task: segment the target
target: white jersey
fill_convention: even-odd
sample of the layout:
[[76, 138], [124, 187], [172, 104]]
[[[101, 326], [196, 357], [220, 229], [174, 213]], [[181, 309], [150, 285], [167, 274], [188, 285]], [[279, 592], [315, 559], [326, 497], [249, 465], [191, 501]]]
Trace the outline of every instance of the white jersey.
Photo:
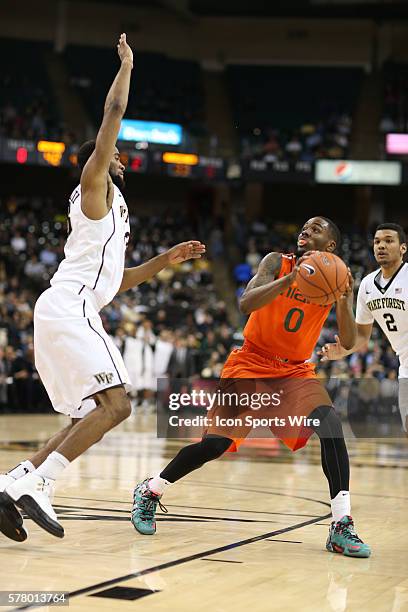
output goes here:
[[383, 288], [380, 283], [381, 269], [375, 271], [363, 278], [359, 288], [357, 300], [356, 323], [361, 324], [369, 324], [376, 321], [384, 332], [392, 347], [400, 359], [400, 366], [399, 377], [408, 378], [408, 264], [404, 263], [389, 280]]
[[92, 292], [96, 305], [99, 310], [109, 303], [117, 293], [122, 281], [124, 269], [126, 247], [130, 236], [130, 230], [128, 208], [120, 191], [115, 185], [111, 210], [100, 220], [90, 220], [81, 210], [81, 189], [80, 184], [73, 192], [69, 200], [69, 224], [70, 232], [64, 249], [65, 257], [50, 282], [51, 286], [62, 285], [71, 288], [80, 294], [86, 288]]

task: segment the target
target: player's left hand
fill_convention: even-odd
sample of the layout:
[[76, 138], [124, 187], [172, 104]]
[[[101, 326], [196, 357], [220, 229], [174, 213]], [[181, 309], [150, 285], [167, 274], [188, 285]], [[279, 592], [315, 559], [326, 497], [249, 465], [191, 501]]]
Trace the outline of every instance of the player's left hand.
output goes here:
[[184, 262], [185, 260], [200, 258], [206, 252], [206, 248], [204, 244], [199, 241], [192, 240], [190, 241], [181, 243], [174, 246], [167, 251], [168, 265], [172, 265]]
[[338, 302], [342, 303], [346, 303], [352, 307], [354, 295], [354, 281], [350, 268], [347, 268], [348, 272], [347, 286], [344, 292], [340, 297], [338, 301]]
[[341, 345], [339, 336], [335, 335], [335, 343], [326, 343], [322, 348], [317, 354], [321, 357], [321, 361], [337, 360], [342, 358], [346, 356], [347, 352]]

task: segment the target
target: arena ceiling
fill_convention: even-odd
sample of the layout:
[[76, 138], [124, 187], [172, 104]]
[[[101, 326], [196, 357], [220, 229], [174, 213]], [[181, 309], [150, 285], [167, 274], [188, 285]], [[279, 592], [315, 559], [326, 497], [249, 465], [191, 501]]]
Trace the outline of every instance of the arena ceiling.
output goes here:
[[[408, 0], [267, 0], [128, 0], [89, 0], [95, 3], [107, 3], [137, 8], [159, 10], [170, 12], [186, 20], [207, 16], [250, 17], [271, 17], [334, 18], [368, 18], [382, 20], [408, 19]], [[71, 2], [80, 2], [84, 0], [67, 0]]]
[[332, 17], [363, 18], [396, 18], [408, 15], [408, 5], [407, 0], [362, 0], [358, 1], [352, 0], [275, 0], [271, 1], [265, 0], [235, 0], [231, 3], [227, 0], [190, 0], [189, 7], [193, 14], [202, 16], [217, 15], [232, 16], [285, 17], [313, 17], [328, 18]]

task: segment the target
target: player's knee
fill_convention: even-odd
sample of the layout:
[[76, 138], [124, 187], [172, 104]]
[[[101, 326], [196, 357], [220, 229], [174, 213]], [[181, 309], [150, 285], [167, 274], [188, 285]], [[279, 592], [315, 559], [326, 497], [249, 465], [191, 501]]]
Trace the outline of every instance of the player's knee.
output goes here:
[[330, 438], [342, 438], [344, 437], [341, 420], [332, 406], [320, 406], [313, 411], [310, 415], [310, 417], [318, 421], [318, 425], [312, 427], [319, 437]]
[[114, 389], [109, 389], [99, 395], [99, 401], [100, 405], [111, 421], [113, 426], [117, 425], [130, 416], [131, 412], [131, 403], [124, 389], [122, 388], [116, 388]]
[[126, 419], [130, 416], [131, 412], [131, 404], [129, 398], [125, 395], [115, 408], [115, 414], [117, 419], [119, 423]]
[[219, 457], [226, 452], [232, 442], [229, 438], [213, 436], [215, 437], [205, 436], [200, 443], [203, 453], [206, 457], [207, 460], [211, 460], [215, 459]]

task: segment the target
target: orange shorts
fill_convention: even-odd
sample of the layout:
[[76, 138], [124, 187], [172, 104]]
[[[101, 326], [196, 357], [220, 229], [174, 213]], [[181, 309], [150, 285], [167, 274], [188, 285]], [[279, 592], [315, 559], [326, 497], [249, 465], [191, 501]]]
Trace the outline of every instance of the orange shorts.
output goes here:
[[[216, 405], [209, 411], [208, 416], [211, 424], [204, 433], [220, 435], [230, 438], [234, 441], [228, 450], [235, 453], [253, 428], [251, 424], [254, 417], [267, 420], [270, 431], [294, 452], [305, 445], [314, 431], [304, 421], [314, 409], [320, 406], [331, 406], [332, 402], [325, 388], [317, 378], [314, 364], [302, 362], [296, 363], [262, 353], [252, 344], [246, 342], [242, 348], [232, 351], [223, 368], [219, 389], [222, 394], [231, 397], [235, 392], [241, 397], [256, 393], [257, 399], [262, 394], [279, 394], [280, 404], [253, 409], [239, 403], [235, 405]], [[220, 422], [225, 423], [228, 418], [228, 425], [220, 426]]]

